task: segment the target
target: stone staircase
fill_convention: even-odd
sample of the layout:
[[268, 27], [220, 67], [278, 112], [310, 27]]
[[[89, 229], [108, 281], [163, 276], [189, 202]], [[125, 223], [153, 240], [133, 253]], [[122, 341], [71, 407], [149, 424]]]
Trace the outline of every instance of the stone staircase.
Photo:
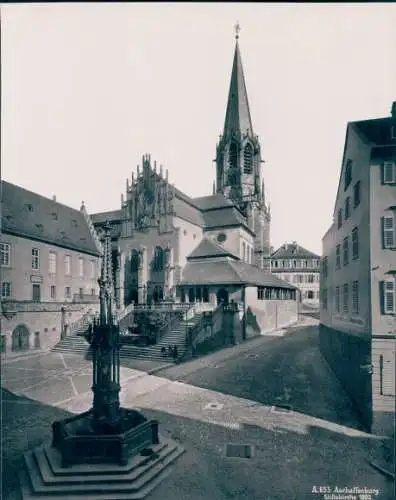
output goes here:
[[123, 344], [120, 350], [120, 359], [142, 359], [151, 360], [172, 361], [172, 357], [165, 356], [161, 353], [161, 349], [163, 348], [167, 349], [169, 345], [173, 346], [176, 345], [178, 349], [178, 358], [182, 358], [185, 354], [187, 349], [186, 344], [186, 337], [187, 329], [192, 328], [199, 322], [202, 316], [202, 313], [197, 313], [189, 321], [181, 320], [174, 325], [172, 329], [162, 337], [158, 343], [152, 346], [138, 346]]
[[[186, 354], [186, 337], [187, 329], [193, 328], [201, 319], [203, 313], [196, 313], [191, 319], [178, 321], [169, 332], [164, 335], [157, 344], [150, 346], [136, 346], [127, 344], [123, 344], [120, 349], [120, 359], [138, 359], [168, 361], [172, 361], [172, 358], [160, 353], [163, 346], [166, 350], [170, 344], [172, 346], [176, 345], [178, 349], [178, 357], [181, 358]], [[51, 350], [53, 352], [79, 354], [87, 356], [87, 360], [91, 358], [89, 344], [85, 338], [88, 330], [89, 320], [81, 321], [78, 327], [69, 335], [56, 344]]]

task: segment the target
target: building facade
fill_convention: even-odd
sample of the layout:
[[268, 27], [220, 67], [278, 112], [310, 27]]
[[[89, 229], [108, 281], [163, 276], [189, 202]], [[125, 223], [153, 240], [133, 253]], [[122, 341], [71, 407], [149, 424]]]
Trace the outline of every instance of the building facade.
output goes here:
[[97, 283], [99, 268], [100, 244], [84, 206], [78, 211], [2, 180], [1, 186], [2, 192], [2, 226], [0, 246], [1, 286], [1, 342], [2, 352], [14, 352], [33, 348], [50, 346], [58, 341], [62, 330], [82, 315], [89, 308], [98, 306], [98, 287]]
[[[107, 222], [111, 224], [117, 307], [122, 308], [132, 303], [143, 304], [165, 300], [181, 300], [186, 297], [196, 301], [211, 303], [214, 308], [218, 304], [235, 298], [231, 289], [237, 280], [239, 288], [247, 286], [252, 280], [245, 275], [230, 281], [230, 268], [224, 275], [216, 273], [207, 281], [208, 275], [202, 267], [210, 268], [213, 257], [221, 270], [219, 259], [234, 260], [265, 272], [259, 274], [262, 287], [273, 282], [270, 273], [270, 212], [265, 202], [260, 143], [253, 130], [239, 46], [238, 37], [235, 48], [223, 134], [216, 148], [216, 178], [211, 195], [195, 198], [190, 197], [169, 183], [167, 172], [147, 155], [142, 156], [142, 163], [126, 182], [126, 193], [121, 196], [121, 209], [92, 215], [92, 220], [99, 237], [103, 237], [104, 226]], [[292, 284], [278, 280], [277, 287], [287, 290], [296, 290]], [[279, 300], [295, 300], [291, 294], [279, 295]], [[202, 260], [199, 266], [188, 265], [199, 255]], [[193, 269], [197, 276], [190, 276]]]
[[279, 278], [293, 284], [299, 289], [301, 302], [303, 304], [315, 308], [319, 308], [320, 276], [320, 256], [304, 248], [294, 241], [291, 243], [285, 243], [275, 251], [271, 253], [271, 272]]
[[348, 391], [367, 426], [377, 433], [392, 433], [394, 428], [395, 389], [396, 297], [396, 103], [392, 105], [392, 117], [348, 123], [340, 180], [335, 205], [333, 223], [323, 238], [322, 274], [321, 278], [320, 339], [322, 352]]

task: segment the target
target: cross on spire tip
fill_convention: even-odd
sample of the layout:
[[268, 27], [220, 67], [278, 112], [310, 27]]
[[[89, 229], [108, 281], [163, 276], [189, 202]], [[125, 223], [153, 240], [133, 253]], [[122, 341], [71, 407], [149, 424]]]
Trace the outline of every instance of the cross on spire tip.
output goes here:
[[241, 29], [238, 20], [234, 27], [236, 41], [237, 40], [239, 39], [239, 33]]

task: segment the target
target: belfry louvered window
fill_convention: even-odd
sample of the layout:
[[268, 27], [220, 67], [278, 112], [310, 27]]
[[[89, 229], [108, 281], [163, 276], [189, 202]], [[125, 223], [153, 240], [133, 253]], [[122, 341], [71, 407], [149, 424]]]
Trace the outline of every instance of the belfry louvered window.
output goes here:
[[237, 146], [235, 143], [231, 143], [230, 145], [229, 152], [229, 167], [233, 169], [237, 168]]
[[244, 173], [247, 174], [251, 174], [253, 170], [253, 152], [251, 144], [248, 143], [245, 147], [244, 150]]

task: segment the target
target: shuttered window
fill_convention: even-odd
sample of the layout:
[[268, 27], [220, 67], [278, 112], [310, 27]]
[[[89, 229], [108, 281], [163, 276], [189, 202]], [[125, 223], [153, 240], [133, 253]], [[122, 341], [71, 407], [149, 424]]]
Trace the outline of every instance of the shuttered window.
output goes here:
[[395, 246], [395, 222], [394, 217], [392, 214], [391, 216], [387, 216], [383, 217], [382, 221], [383, 237], [383, 246], [385, 249], [390, 248], [394, 248]]
[[383, 314], [396, 314], [396, 280], [386, 280], [381, 283], [381, 294], [382, 310]]
[[380, 365], [380, 394], [384, 396], [395, 396], [395, 378], [394, 374], [395, 358], [395, 351], [391, 351], [380, 355], [379, 363]]

